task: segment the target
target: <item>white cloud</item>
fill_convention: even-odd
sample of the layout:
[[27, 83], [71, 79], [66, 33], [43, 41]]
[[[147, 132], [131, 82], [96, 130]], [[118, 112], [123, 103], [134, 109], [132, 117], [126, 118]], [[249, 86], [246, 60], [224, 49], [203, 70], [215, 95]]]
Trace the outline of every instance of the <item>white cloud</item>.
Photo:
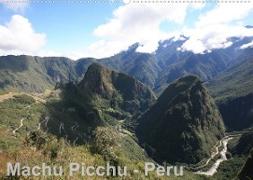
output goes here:
[[17, 0], [0, 0], [0, 4], [2, 4], [9, 9], [10, 9], [17, 12], [17, 11], [22, 12], [28, 7], [29, 3], [30, 0], [21, 0], [23, 1]]
[[173, 22], [179, 24], [183, 24], [188, 8], [201, 8], [206, 4], [172, 4], [168, 5], [160, 4], [156, 5], [152, 4], [131, 4], [131, 3], [120, 7], [113, 12], [113, 18], [106, 23], [99, 26], [94, 30], [94, 34], [101, 39], [86, 49], [87, 54], [90, 54], [96, 57], [102, 57], [111, 55], [117, 53], [123, 49], [136, 42], [143, 44], [144, 45], [136, 49], [141, 52], [152, 52], [156, 50], [159, 40], [168, 39], [173, 36], [178, 36], [180, 33], [190, 38], [182, 46], [179, 50], [186, 51], [191, 51], [195, 53], [202, 53], [209, 52], [213, 49], [220, 48], [225, 48], [232, 45], [228, 38], [235, 37], [253, 36], [253, 31], [242, 26], [243, 21], [252, 11], [253, 7], [253, 3], [220, 3], [215, 7], [199, 17], [193, 28], [185, 28], [180, 32], [175, 32], [165, 33], [160, 28], [160, 24], [165, 21]]
[[183, 33], [190, 38], [186, 41], [182, 46], [180, 50], [185, 51], [191, 51], [195, 53], [202, 53], [209, 52], [213, 49], [221, 48], [225, 48], [231, 46], [233, 42], [230, 42], [230, 38], [233, 37], [242, 37], [253, 36], [253, 31], [250, 29], [246, 28], [242, 26], [238, 26], [222, 24], [218, 24], [216, 25], [212, 25], [200, 28], [196, 28], [187, 30]]
[[226, 24], [244, 19], [252, 10], [253, 8], [253, 3], [251, 2], [249, 3], [219, 3], [216, 7], [200, 17], [198, 22], [196, 23], [198, 27], [202, 27], [207, 26], [218, 24]]
[[46, 39], [45, 35], [34, 31], [30, 22], [25, 18], [19, 15], [13, 16], [10, 22], [5, 25], [0, 25], [0, 55], [7, 54], [26, 54], [44, 56], [66, 56], [75, 59], [88, 56], [98, 58], [110, 56], [126, 49], [130, 45], [137, 42], [143, 45], [137, 49], [141, 52], [151, 52], [155, 51], [160, 40], [168, 39], [173, 36], [178, 36], [175, 39], [182, 37], [178, 35], [182, 34], [189, 38], [182, 46], [179, 50], [184, 51], [191, 51], [195, 53], [202, 53], [209, 52], [213, 49], [218, 48], [224, 48], [232, 45], [228, 38], [236, 36], [238, 37], [253, 36], [253, 30], [243, 27], [243, 21], [252, 11], [253, 7], [253, 3], [220, 3], [214, 8], [200, 16], [192, 29], [186, 27], [181, 31], [168, 33], [161, 30], [160, 26], [164, 21], [168, 21], [174, 23], [184, 26], [184, 22], [188, 8], [202, 8], [205, 4], [189, 4], [185, 3], [165, 4], [160, 4], [146, 3], [136, 4], [127, 3], [113, 11], [113, 17], [107, 22], [97, 27], [92, 33], [99, 39], [86, 48], [65, 52], [58, 52], [41, 49], [45, 43]]
[[249, 3], [230, 3], [232, 4], [222, 3], [218, 4], [215, 8], [209, 11], [205, 14], [199, 17], [199, 19], [196, 23], [194, 28], [184, 30], [182, 33], [190, 38], [186, 41], [179, 50], [184, 51], [191, 51], [195, 53], [202, 53], [209, 52], [213, 49], [220, 48], [225, 48], [230, 46], [233, 44], [228, 40], [232, 37], [242, 37], [253, 36], [253, 32], [252, 29], [245, 28], [242, 24], [243, 19], [247, 17], [252, 12], [253, 8], [253, 2]]
[[45, 45], [46, 41], [46, 35], [41, 33], [37, 33], [34, 31], [32, 26], [28, 19], [27, 19], [22, 16], [18, 15], [13, 15], [10, 21], [10, 22], [5, 25], [0, 25], [0, 51], [2, 55], [5, 54], [27, 54], [34, 53], [38, 51]]
[[253, 48], [253, 40], [252, 42], [245, 44], [240, 47], [241, 49], [252, 48]]
[[92, 56], [99, 57], [109, 56], [119, 52], [120, 51], [127, 48], [129, 45], [138, 42], [144, 45], [138, 49], [138, 51], [145, 52], [152, 52], [156, 49], [158, 45], [158, 41], [169, 38], [172, 34], [164, 33], [160, 28], [161, 22], [168, 21], [179, 24], [183, 24], [184, 21], [187, 14], [187, 11], [190, 7], [195, 8], [199, 8], [203, 6], [194, 6], [191, 4], [184, 3], [182, 4], [158, 4], [148, 3], [134, 4], [130, 3], [122, 6], [117, 9], [113, 12], [113, 16], [108, 22], [97, 27], [94, 31], [94, 35], [101, 39], [100, 40], [92, 44], [87, 50]]

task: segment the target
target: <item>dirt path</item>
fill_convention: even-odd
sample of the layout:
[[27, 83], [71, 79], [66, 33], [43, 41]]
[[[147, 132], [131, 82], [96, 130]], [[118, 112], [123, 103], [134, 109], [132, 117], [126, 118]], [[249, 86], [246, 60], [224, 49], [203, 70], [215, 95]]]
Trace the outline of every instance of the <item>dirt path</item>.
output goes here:
[[46, 102], [46, 100], [41, 98], [40, 96], [39, 98], [39, 95], [24, 93], [9, 92], [9, 93], [1, 95], [0, 96], [0, 102], [2, 102], [6, 100], [11, 99], [15, 96], [20, 95], [26, 95], [32, 97], [36, 102], [37, 103], [41, 103], [45, 104]]
[[36, 103], [40, 103], [45, 104], [46, 102], [46, 100], [39, 97], [39, 96], [31, 94], [24, 93], [24, 94], [29, 96], [33, 98], [36, 102]]
[[12, 131], [13, 135], [16, 135], [16, 133], [19, 129], [23, 127], [23, 121], [26, 119], [24, 118], [23, 117], [20, 121], [20, 126]]
[[16, 95], [16, 93], [10, 92], [9, 93], [1, 95], [0, 96], [0, 102], [2, 102], [9, 99], [13, 98], [14, 95]]

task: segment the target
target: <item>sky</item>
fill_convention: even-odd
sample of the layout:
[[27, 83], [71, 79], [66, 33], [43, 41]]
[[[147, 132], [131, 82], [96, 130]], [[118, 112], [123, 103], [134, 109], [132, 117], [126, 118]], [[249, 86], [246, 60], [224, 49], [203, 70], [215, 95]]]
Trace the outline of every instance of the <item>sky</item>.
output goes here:
[[[16, 55], [23, 54], [41, 56], [66, 56], [74, 60], [84, 57], [93, 57], [97, 58], [108, 57], [128, 48], [132, 44], [138, 42], [142, 44], [138, 51], [151, 53], [155, 51], [160, 41], [174, 37], [179, 38], [181, 34], [190, 38], [177, 50], [184, 51], [191, 51], [195, 53], [202, 53], [217, 48], [224, 48], [232, 45], [228, 38], [236, 36], [238, 37], [253, 36], [253, 29], [245, 28], [245, 25], [253, 25], [253, 2], [249, 0], [239, 3], [212, 3], [208, 2], [192, 3], [185, 2], [177, 3], [139, 3], [134, 0], [46, 0], [0, 0], [0, 55], [7, 55], [12, 54]], [[253, 46], [253, 42], [241, 47], [244, 48]]]

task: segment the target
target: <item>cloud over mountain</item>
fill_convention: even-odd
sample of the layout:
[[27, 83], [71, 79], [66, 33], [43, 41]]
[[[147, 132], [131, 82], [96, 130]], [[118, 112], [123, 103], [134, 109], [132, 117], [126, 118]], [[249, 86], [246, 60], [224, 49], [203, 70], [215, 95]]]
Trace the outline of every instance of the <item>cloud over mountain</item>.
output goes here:
[[[98, 26], [93, 33], [99, 40], [91, 44], [87, 49], [88, 54], [97, 54], [107, 56], [114, 54], [128, 47], [131, 44], [138, 42], [142, 44], [137, 50], [141, 52], [154, 52], [156, 49], [160, 40], [168, 39], [173, 36], [178, 36], [180, 33], [189, 38], [182, 46], [179, 50], [186, 51], [191, 51], [197, 54], [202, 53], [209, 52], [213, 49], [229, 47], [233, 43], [228, 40], [232, 37], [238, 37], [253, 36], [253, 32], [249, 29], [242, 26], [243, 22], [253, 10], [253, 3], [249, 2], [247, 3], [234, 3], [226, 4], [220, 3], [216, 5], [209, 10], [205, 10], [196, 18], [196, 22], [193, 22], [191, 28], [184, 24], [187, 16], [191, 16], [191, 8], [195, 11], [205, 7], [205, 4], [186, 4], [188, 3], [180, 4], [147, 4], [143, 3], [139, 4], [133, 3], [126, 4], [116, 9], [113, 13], [113, 17], [107, 22]], [[164, 31], [161, 27], [162, 22], [168, 22], [173, 25], [178, 24], [181, 28], [177, 31]]]
[[212, 51], [212, 49], [224, 48], [228, 47], [233, 44], [230, 40], [231, 37], [244, 37], [253, 36], [253, 31], [246, 27], [242, 26], [243, 20], [252, 12], [253, 8], [253, 2], [247, 3], [232, 3], [228, 4], [220, 3], [214, 8], [210, 10], [204, 14], [200, 16], [195, 24], [194, 28], [187, 29], [182, 33], [189, 38], [182, 46], [179, 50], [187, 51], [191, 51], [195, 53], [203, 53]]
[[[145, 52], [153, 52], [157, 48], [159, 40], [169, 38], [172, 34], [162, 31], [160, 25], [164, 22], [169, 22], [177, 24], [183, 24], [187, 14], [187, 10], [190, 8], [199, 8], [198, 6], [187, 3], [179, 4], [158, 4], [142, 3], [138, 4], [134, 3], [130, 3], [119, 7], [113, 13], [113, 17], [107, 22], [98, 26], [94, 31], [94, 35], [100, 39], [100, 40], [92, 44], [89, 49], [90, 51], [97, 50], [100, 52], [95, 54], [105, 53], [105, 56], [111, 55], [117, 52], [127, 48], [131, 44], [138, 42], [144, 45], [138, 49], [138, 51]], [[99, 51], [101, 48], [103, 49], [107, 47], [105, 52]]]

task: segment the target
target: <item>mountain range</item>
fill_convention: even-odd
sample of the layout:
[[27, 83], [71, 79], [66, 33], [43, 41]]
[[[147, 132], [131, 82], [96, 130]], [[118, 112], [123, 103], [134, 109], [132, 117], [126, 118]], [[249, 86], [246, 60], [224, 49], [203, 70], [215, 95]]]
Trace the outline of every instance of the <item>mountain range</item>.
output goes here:
[[[248, 131], [252, 131], [253, 121], [253, 59], [253, 48], [242, 49], [242, 45], [252, 42], [253, 38], [231, 38], [232, 45], [223, 49], [217, 49], [201, 54], [197, 54], [179, 49], [188, 38], [183, 35], [178, 38], [173, 38], [160, 42], [157, 50], [153, 53], [138, 53], [139, 43], [134, 44], [127, 49], [111, 57], [99, 59], [89, 58], [83, 58], [76, 61], [63, 57], [7, 56], [0, 56], [0, 95], [10, 91], [18, 93], [26, 93], [26, 95], [16, 96], [12, 99], [0, 103], [0, 110], [3, 117], [0, 122], [5, 132], [12, 132], [16, 135], [15, 124], [9, 116], [17, 118], [22, 117], [20, 121], [20, 128], [27, 126], [20, 133], [19, 141], [12, 139], [11, 143], [20, 148], [19, 143], [25, 141], [26, 146], [35, 146], [40, 150], [42, 146], [47, 150], [48, 146], [47, 142], [54, 144], [52, 138], [58, 146], [50, 149], [52, 164], [57, 155], [54, 148], [64, 147], [59, 140], [63, 139], [73, 147], [77, 145], [88, 145], [89, 153], [99, 154], [104, 160], [108, 160], [117, 165], [134, 162], [153, 161], [160, 163], [166, 162], [176, 164], [197, 165], [207, 158], [207, 164], [220, 158], [219, 153], [221, 146], [216, 146], [219, 141], [223, 146], [228, 134], [236, 135], [232, 143], [234, 152], [232, 160], [224, 168], [243, 167], [237, 177], [245, 177], [252, 165], [252, 158], [248, 155], [253, 147], [248, 141], [253, 138]], [[45, 102], [39, 104], [34, 98], [34, 94], [42, 93], [49, 89], [52, 93], [45, 97]], [[226, 177], [224, 171], [216, 176]], [[23, 124], [24, 119], [29, 121], [28, 125]], [[9, 151], [9, 146], [2, 146]], [[219, 151], [214, 155], [214, 149]]]
[[159, 94], [166, 88], [168, 84], [180, 77], [190, 74], [194, 74], [200, 77], [204, 81], [210, 81], [228, 69], [252, 55], [252, 49], [241, 49], [242, 45], [251, 42], [253, 38], [232, 38], [233, 45], [224, 49], [216, 49], [211, 52], [208, 52], [204, 54], [196, 54], [187, 51], [183, 52], [178, 50], [187, 39], [186, 37], [179, 39], [173, 38], [160, 42], [158, 49], [153, 54], [138, 52], [138, 47], [141, 45], [137, 43], [129, 47], [129, 49], [121, 52], [111, 57], [101, 59], [85, 58], [75, 61], [62, 57], [46, 57], [46, 58], [27, 56], [4, 56], [0, 57], [0, 71], [1, 75], [0, 88], [5, 89], [13, 88], [13, 89], [25, 91], [43, 91], [47, 88], [52, 88], [55, 84], [57, 82], [80, 81], [84, 75], [88, 67], [91, 63], [96, 62], [112, 69], [129, 75], [140, 81], [148, 86], [155, 92]]
[[[253, 52], [252, 48], [241, 49], [242, 45], [252, 42], [253, 38], [231, 38], [233, 45], [224, 49], [216, 49], [211, 52], [207, 52], [204, 54], [195, 54], [191, 52], [184, 52], [177, 50], [188, 38], [181, 35], [181, 38], [173, 38], [160, 42], [159, 46], [155, 53], [150, 54], [138, 52], [139, 43], [130, 46], [128, 50], [119, 53], [111, 57], [101, 59], [85, 58], [75, 61], [62, 57], [49, 57], [45, 58], [28, 56], [4, 56], [0, 57], [0, 89], [4, 91], [12, 90], [13, 91], [38, 92], [42, 92], [47, 89], [53, 89], [57, 83], [78, 82], [82, 79], [90, 64], [95, 62], [116, 71], [124, 73], [138, 80], [147, 86], [159, 96], [170, 83], [178, 78], [188, 75], [194, 74], [207, 84], [207, 86], [218, 105], [227, 127], [232, 130], [237, 128], [241, 129], [250, 125], [252, 117], [252, 102], [249, 94], [252, 93], [252, 58]], [[236, 108], [241, 110], [240, 117], [236, 111], [230, 111]], [[238, 118], [243, 119], [239, 126], [236, 122]]]

